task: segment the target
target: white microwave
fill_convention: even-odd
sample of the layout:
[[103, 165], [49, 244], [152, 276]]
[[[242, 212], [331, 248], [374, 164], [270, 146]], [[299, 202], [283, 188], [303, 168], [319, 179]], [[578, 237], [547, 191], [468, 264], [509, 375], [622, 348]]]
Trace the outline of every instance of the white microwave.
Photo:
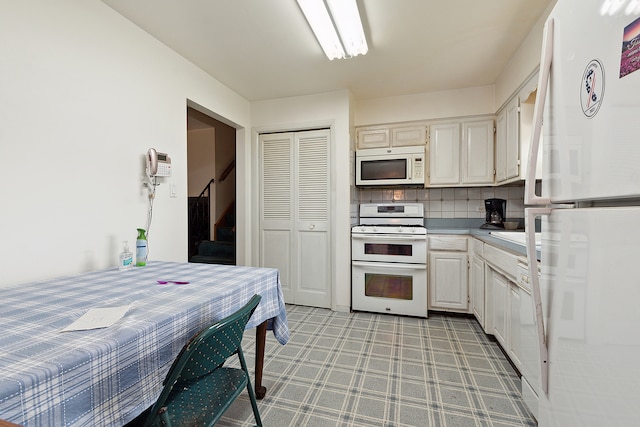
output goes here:
[[401, 185], [424, 186], [425, 182], [425, 161], [426, 153], [425, 146], [410, 146], [404, 147], [362, 149], [356, 151], [356, 186], [372, 186], [381, 185], [388, 186]]

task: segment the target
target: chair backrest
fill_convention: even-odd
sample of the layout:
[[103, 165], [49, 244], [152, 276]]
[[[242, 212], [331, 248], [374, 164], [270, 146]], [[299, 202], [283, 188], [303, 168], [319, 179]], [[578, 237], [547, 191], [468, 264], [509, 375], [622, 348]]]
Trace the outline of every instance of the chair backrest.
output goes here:
[[177, 382], [192, 380], [208, 374], [224, 364], [225, 360], [237, 352], [240, 346], [246, 325], [261, 299], [261, 295], [254, 295], [247, 304], [231, 315], [217, 322], [195, 335], [183, 348], [170, 369], [164, 382], [165, 387], [152, 410], [163, 406], [171, 390], [171, 386]]

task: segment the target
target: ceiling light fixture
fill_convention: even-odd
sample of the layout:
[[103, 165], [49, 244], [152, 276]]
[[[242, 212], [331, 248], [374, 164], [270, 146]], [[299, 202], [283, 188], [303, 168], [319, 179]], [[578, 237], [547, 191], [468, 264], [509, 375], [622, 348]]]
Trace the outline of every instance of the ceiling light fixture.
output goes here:
[[298, 3], [324, 52], [330, 60], [353, 57], [358, 55], [367, 53], [368, 48], [357, 5], [355, 0], [297, 0]]

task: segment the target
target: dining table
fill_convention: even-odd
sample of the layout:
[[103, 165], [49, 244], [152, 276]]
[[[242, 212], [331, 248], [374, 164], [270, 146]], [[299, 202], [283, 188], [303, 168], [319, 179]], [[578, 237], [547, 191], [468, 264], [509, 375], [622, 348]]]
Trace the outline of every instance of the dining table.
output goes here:
[[180, 351], [194, 334], [239, 309], [255, 294], [261, 295], [261, 301], [247, 324], [247, 329], [256, 328], [255, 367], [254, 387], [259, 398], [267, 392], [262, 383], [266, 331], [271, 329], [277, 341], [284, 346], [289, 338], [286, 310], [277, 269], [228, 265], [151, 261], [146, 266], [120, 270], [113, 268], [0, 287], [0, 419], [23, 426], [124, 426], [153, 404], [159, 395], [167, 372]]

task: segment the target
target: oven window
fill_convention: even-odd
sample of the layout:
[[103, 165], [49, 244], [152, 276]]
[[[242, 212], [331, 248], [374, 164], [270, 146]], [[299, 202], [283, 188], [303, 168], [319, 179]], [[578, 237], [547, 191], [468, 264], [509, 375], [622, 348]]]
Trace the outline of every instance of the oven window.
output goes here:
[[383, 160], [361, 161], [361, 180], [374, 180], [397, 179], [407, 179], [407, 159], [393, 159], [391, 160]]
[[366, 296], [405, 300], [412, 300], [413, 296], [412, 292], [413, 288], [413, 276], [407, 276], [387, 274], [365, 273], [365, 280], [364, 287]]
[[413, 245], [409, 244], [384, 244], [364, 243], [364, 253], [368, 255], [382, 255], [405, 256], [412, 256]]

